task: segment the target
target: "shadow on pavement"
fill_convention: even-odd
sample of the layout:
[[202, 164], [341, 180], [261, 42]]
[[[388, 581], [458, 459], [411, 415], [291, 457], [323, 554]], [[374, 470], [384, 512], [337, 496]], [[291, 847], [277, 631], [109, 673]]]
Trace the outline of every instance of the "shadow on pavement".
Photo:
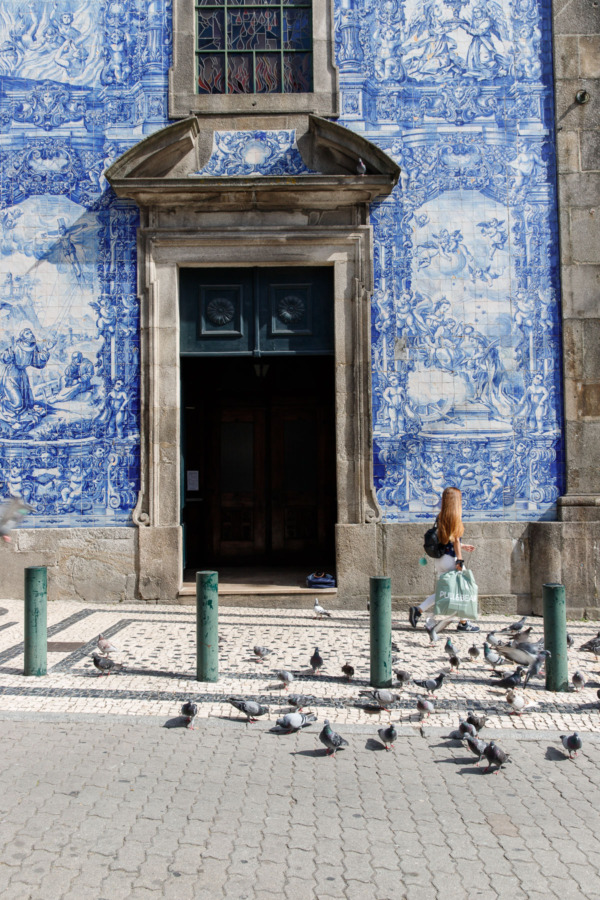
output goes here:
[[188, 723], [188, 719], [182, 716], [178, 716], [168, 720], [163, 724], [163, 728], [187, 728]]
[[546, 750], [545, 757], [546, 760], [561, 762], [569, 759], [569, 755], [553, 746], [548, 746]]

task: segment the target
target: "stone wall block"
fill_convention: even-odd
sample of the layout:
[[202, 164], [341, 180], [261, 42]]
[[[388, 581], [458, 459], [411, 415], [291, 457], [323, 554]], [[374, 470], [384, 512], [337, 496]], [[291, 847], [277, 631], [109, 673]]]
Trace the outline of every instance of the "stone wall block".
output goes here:
[[576, 78], [580, 75], [579, 54], [579, 41], [577, 35], [557, 35], [555, 39], [554, 52], [554, 61], [555, 77], [558, 79], [571, 79]]
[[600, 171], [600, 139], [597, 130], [591, 130], [585, 129], [581, 131], [579, 136], [581, 152], [581, 168], [585, 171], [591, 170], [596, 172]]
[[531, 596], [531, 607], [533, 614], [542, 615], [542, 588], [544, 583], [562, 583], [562, 524], [556, 523], [531, 523], [530, 530], [531, 564], [530, 572]]
[[571, 218], [570, 239], [571, 255], [574, 262], [583, 263], [596, 263], [598, 259], [598, 249], [600, 245], [600, 208], [596, 207], [585, 209], [571, 208]]
[[[600, 79], [600, 34], [582, 35], [579, 39], [579, 74], [581, 78], [596, 79]], [[595, 8], [597, 17], [597, 26], [596, 30], [600, 29], [600, 17], [598, 14], [598, 6], [592, 2], [592, 7]]]
[[600, 265], [573, 266], [567, 265], [562, 268], [562, 290], [563, 314], [567, 317], [577, 317], [581, 319], [596, 318], [600, 307]]
[[598, 8], [595, 4], [595, 0], [558, 0], [553, 1], [553, 31], [555, 38], [562, 35], [596, 35], [598, 31]]
[[557, 162], [559, 174], [577, 173], [580, 169], [581, 164], [580, 157], [580, 141], [579, 132], [562, 130], [557, 135], [557, 140], [558, 158]]
[[365, 609], [369, 591], [369, 577], [388, 573], [381, 571], [382, 565], [378, 552], [377, 527], [370, 525], [336, 525], [336, 557], [338, 561], [337, 577], [340, 594], [344, 597], [364, 597]]
[[182, 545], [182, 533], [179, 525], [164, 527], [143, 527], [138, 530], [139, 552], [138, 591], [140, 600], [166, 602], [175, 600], [181, 579], [180, 565]]

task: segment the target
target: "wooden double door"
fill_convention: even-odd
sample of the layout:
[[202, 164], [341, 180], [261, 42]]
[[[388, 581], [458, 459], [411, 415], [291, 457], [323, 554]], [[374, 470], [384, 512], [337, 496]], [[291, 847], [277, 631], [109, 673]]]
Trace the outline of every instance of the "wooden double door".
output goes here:
[[334, 533], [336, 513], [333, 357], [308, 356], [304, 357], [272, 357], [259, 361], [222, 357], [182, 359], [184, 468], [183, 517], [187, 566], [254, 564], [281, 565], [304, 565], [309, 572], [331, 564], [334, 557]]

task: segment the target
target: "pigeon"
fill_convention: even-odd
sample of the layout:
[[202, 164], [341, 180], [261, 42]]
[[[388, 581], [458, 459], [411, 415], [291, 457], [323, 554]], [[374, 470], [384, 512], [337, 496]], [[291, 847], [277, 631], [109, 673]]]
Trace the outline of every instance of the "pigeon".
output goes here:
[[247, 716], [247, 721], [250, 723], [256, 722], [257, 718], [268, 713], [268, 707], [260, 705], [258, 702], [238, 697], [232, 696], [228, 698], [228, 702], [241, 712]]
[[484, 749], [483, 754], [486, 758], [488, 762], [488, 766], [485, 771], [487, 772], [491, 769], [492, 765], [496, 765], [497, 767], [496, 771], [499, 771], [502, 767], [509, 759], [509, 755], [500, 748], [494, 741], [490, 741]]
[[467, 734], [464, 737], [471, 752], [479, 758], [475, 766], [479, 766], [482, 757], [487, 746], [487, 743], [478, 737]]
[[419, 711], [421, 720], [425, 718], [430, 716], [434, 711], [435, 707], [434, 702], [431, 700], [419, 697], [417, 699], [417, 710]]
[[276, 720], [276, 725], [287, 733], [294, 733], [299, 731], [303, 728], [317, 721], [316, 715], [312, 714], [306, 714], [299, 712], [295, 712], [284, 715]]
[[477, 730], [474, 725], [466, 720], [459, 719], [459, 731], [462, 738], [468, 734], [474, 737], [477, 735]]
[[480, 654], [480, 651], [478, 647], [474, 644], [469, 648], [468, 653], [470, 659], [474, 661], [479, 658]]
[[514, 633], [520, 632], [522, 630], [527, 618], [526, 616], [523, 616], [518, 622], [512, 623], [505, 627], [506, 628], [501, 629], [501, 633], [511, 632]]
[[310, 665], [312, 669], [313, 675], [319, 674], [319, 670], [323, 665], [323, 659], [319, 653], [318, 647], [315, 647], [315, 650], [313, 654], [310, 659]]
[[341, 670], [344, 675], [349, 682], [355, 674], [355, 670], [353, 666], [346, 662], [342, 667]]
[[526, 687], [530, 679], [537, 676], [540, 672], [545, 663], [547, 658], [551, 657], [550, 651], [544, 650], [538, 653], [536, 659], [530, 665], [525, 676], [524, 687]]
[[300, 711], [307, 705], [316, 699], [314, 696], [310, 695], [308, 696], [304, 695], [290, 694], [287, 698], [287, 703], [298, 711]]
[[258, 659], [262, 661], [269, 655], [272, 653], [272, 650], [266, 647], [256, 645], [253, 648], [253, 652]]
[[522, 644], [518, 647], [514, 647], [502, 644], [498, 644], [495, 648], [498, 654], [515, 663], [528, 667], [536, 658], [539, 651], [538, 647], [531, 644]]
[[188, 729], [194, 729], [193, 722], [197, 715], [198, 711], [198, 706], [190, 700], [186, 700], [183, 704], [181, 708], [181, 715], [187, 719], [187, 725]]
[[567, 648], [569, 649], [573, 647], [575, 642], [575, 640], [572, 634], [568, 633], [566, 634], [566, 638]]
[[513, 640], [513, 646], [517, 646], [522, 643], [528, 642], [532, 631], [532, 625], [530, 627], [519, 632], [515, 636]]
[[577, 757], [578, 752], [582, 747], [582, 740], [578, 732], [575, 732], [571, 735], [561, 735], [560, 738], [564, 749], [568, 751], [570, 760], [573, 758], [573, 754]]
[[108, 657], [111, 653], [118, 652], [118, 650], [109, 640], [104, 638], [104, 637], [101, 633], [98, 638], [97, 643], [98, 648], [102, 654]]
[[450, 671], [454, 671], [452, 670], [458, 671], [458, 670], [460, 666], [460, 658], [456, 655], [452, 655], [450, 658]]
[[487, 635], [486, 639], [489, 645], [495, 647], [500, 643], [500, 639], [496, 636], [495, 632], [491, 632]]
[[[382, 727], [378, 729], [378, 734], [381, 741], [384, 744], [386, 751], [392, 748], [397, 737], [397, 731], [393, 724], [391, 724], [387, 727]], [[390, 747], [387, 747], [389, 743]]]
[[285, 690], [288, 690], [290, 683], [295, 679], [292, 673], [286, 670], [276, 670], [275, 674], [279, 681], [283, 683]]
[[581, 671], [577, 670], [573, 675], [571, 680], [574, 687], [575, 691], [581, 690], [585, 685], [586, 680], [585, 676]]
[[431, 642], [436, 642], [439, 638], [441, 632], [445, 630], [452, 621], [456, 618], [455, 614], [447, 617], [438, 622], [434, 617], [431, 617], [426, 620], [425, 627]]
[[589, 640], [580, 647], [580, 651], [585, 651], [592, 652], [597, 657], [600, 653], [600, 630], [596, 637]]
[[535, 702], [527, 701], [523, 693], [519, 690], [509, 689], [506, 695], [506, 700], [511, 708], [511, 715], [522, 715], [523, 712], [537, 705]]
[[453, 645], [451, 637], [448, 637], [445, 645], [444, 649], [448, 657], [456, 656], [457, 654], [456, 648]]
[[439, 689], [443, 682], [445, 677], [445, 673], [441, 673], [434, 679], [431, 678], [423, 680], [418, 680], [414, 679], [414, 684], [427, 690], [429, 694], [433, 694], [437, 690]]
[[316, 616], [321, 617], [325, 616], [330, 618], [332, 614], [325, 610], [320, 604], [318, 598], [315, 598], [314, 605], [313, 609]]
[[356, 168], [356, 173], [361, 176], [363, 176], [366, 174], [367, 170], [366, 166], [363, 160], [362, 160], [359, 156], [358, 161]]
[[110, 675], [112, 671], [118, 671], [124, 666], [120, 663], [118, 663], [107, 657], [102, 657], [99, 653], [95, 652], [92, 655], [94, 667], [99, 670], [100, 674]]
[[485, 715], [479, 716], [471, 710], [467, 718], [467, 722], [473, 725], [477, 732], [481, 731], [484, 727], [488, 719]]
[[332, 755], [335, 757], [337, 750], [344, 746], [348, 746], [348, 742], [333, 730], [330, 726], [329, 719], [324, 719], [324, 726], [319, 736], [319, 740], [327, 747], [327, 755]]
[[498, 680], [497, 682], [493, 682], [494, 686], [500, 687], [511, 688], [518, 687], [521, 683], [525, 668], [518, 665], [514, 673]]
[[368, 698], [369, 702], [377, 704], [380, 708], [380, 709], [387, 710], [391, 704], [401, 699], [399, 695], [383, 689], [375, 689], [373, 690], [363, 690], [359, 691], [359, 696], [363, 696]]
[[496, 651], [495, 649], [491, 649], [488, 643], [484, 641], [484, 658], [487, 663], [495, 670], [498, 665], [502, 663], [503, 659]]
[[396, 677], [399, 683], [403, 686], [407, 684], [411, 681], [411, 676], [409, 672], [405, 670], [401, 670], [397, 669], [395, 672]]

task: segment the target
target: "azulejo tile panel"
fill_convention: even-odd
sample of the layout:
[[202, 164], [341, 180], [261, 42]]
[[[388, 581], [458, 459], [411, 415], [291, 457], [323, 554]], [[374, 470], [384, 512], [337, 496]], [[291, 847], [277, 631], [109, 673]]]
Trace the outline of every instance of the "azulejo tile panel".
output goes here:
[[552, 113], [550, 6], [549, 2], [477, 0], [379, 0], [372, 4], [341, 0], [336, 9], [336, 46], [342, 86], [342, 123], [361, 132], [384, 148], [402, 166], [402, 183], [394, 194], [372, 211], [376, 251], [376, 285], [372, 305], [375, 482], [384, 522], [431, 519], [445, 485], [455, 484], [463, 490], [466, 516], [475, 519], [552, 519], [563, 485], [560, 315], [558, 290], [556, 209]]
[[306, 166], [297, 147], [295, 129], [282, 130], [222, 131], [214, 132], [212, 154], [206, 165], [197, 174], [203, 176], [225, 176], [292, 175], [311, 174], [311, 170]]
[[34, 507], [27, 526], [120, 525], [130, 523], [139, 488], [139, 316], [136, 292], [136, 248], [137, 208], [114, 199], [103, 172], [122, 153], [150, 131], [166, 123], [166, 82], [171, 43], [171, 4], [162, 0], [141, 4], [127, 0], [79, 1], [6, 0], [0, 13], [0, 347], [0, 496], [20, 495]]
[[[474, 518], [533, 519], [552, 517], [562, 482], [560, 340], [550, 62], [550, 10], [548, 0], [373, 0], [336, 0], [336, 49], [341, 78], [342, 122], [382, 146], [402, 167], [402, 183], [389, 199], [373, 208], [376, 283], [373, 301], [373, 392], [376, 486], [385, 522], [430, 518], [445, 484], [456, 483], [464, 490], [467, 514]], [[170, 0], [77, 0], [5, 0], [0, 21], [0, 496], [18, 493], [33, 505], [32, 526], [130, 523], [139, 485], [139, 350], [135, 242], [137, 209], [113, 198], [103, 173], [113, 160], [148, 133], [166, 124], [167, 73], [171, 50]], [[292, 132], [219, 132], [205, 175], [306, 174]]]

